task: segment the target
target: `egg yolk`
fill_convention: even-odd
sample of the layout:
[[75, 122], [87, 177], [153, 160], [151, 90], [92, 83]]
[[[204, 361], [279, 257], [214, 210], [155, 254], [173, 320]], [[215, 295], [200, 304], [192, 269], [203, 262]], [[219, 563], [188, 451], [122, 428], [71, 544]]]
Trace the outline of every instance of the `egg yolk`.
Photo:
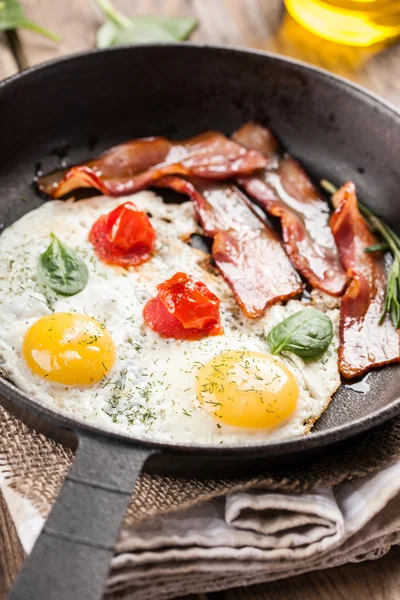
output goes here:
[[24, 337], [22, 351], [25, 360], [33, 373], [49, 380], [68, 385], [86, 385], [94, 383], [102, 379], [112, 367], [115, 359], [115, 347], [111, 336], [101, 323], [86, 315], [71, 313], [56, 313], [39, 319], [29, 328]]
[[251, 351], [226, 351], [215, 357], [198, 371], [197, 389], [199, 402], [219, 420], [230, 425], [246, 428], [269, 428], [277, 425], [289, 417], [295, 410], [299, 395], [299, 389], [296, 379], [288, 368], [273, 356]]

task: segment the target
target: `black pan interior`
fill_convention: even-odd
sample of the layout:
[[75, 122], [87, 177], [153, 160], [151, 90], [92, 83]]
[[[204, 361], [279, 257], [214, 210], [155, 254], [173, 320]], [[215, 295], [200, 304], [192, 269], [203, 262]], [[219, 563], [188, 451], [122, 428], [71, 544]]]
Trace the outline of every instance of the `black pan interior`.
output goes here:
[[[304, 65], [267, 54], [186, 44], [135, 47], [83, 54], [28, 71], [0, 85], [0, 221], [2, 229], [44, 202], [33, 190], [32, 180], [38, 170], [45, 172], [77, 162], [128, 138], [161, 134], [176, 138], [192, 135], [207, 129], [217, 129], [229, 134], [246, 120], [255, 119], [271, 127], [288, 150], [302, 162], [316, 181], [325, 178], [339, 184], [350, 179], [356, 183], [360, 198], [388, 221], [400, 233], [400, 171], [397, 164], [400, 151], [400, 116], [393, 109], [361, 90], [339, 79]], [[354, 431], [359, 431], [396, 414], [399, 410], [400, 366], [392, 366], [375, 372], [368, 377], [365, 394], [347, 387], [342, 387], [314, 429], [324, 433], [318, 436], [320, 446], [338, 438], [337, 427], [354, 423]], [[351, 435], [353, 429], [346, 427], [347, 435]]]

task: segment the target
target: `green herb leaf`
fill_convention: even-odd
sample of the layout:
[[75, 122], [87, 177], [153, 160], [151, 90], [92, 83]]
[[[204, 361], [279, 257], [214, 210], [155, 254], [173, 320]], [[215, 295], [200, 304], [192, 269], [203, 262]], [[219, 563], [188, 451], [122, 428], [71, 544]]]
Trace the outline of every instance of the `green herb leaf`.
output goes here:
[[57, 293], [66, 296], [71, 296], [76, 294], [85, 288], [88, 280], [88, 271], [87, 267], [81, 258], [71, 249], [63, 245], [55, 235], [51, 233], [52, 241], [48, 248], [40, 256], [38, 262], [38, 269], [39, 275], [44, 284]]
[[5, 30], [21, 28], [28, 29], [46, 37], [56, 42], [60, 42], [61, 38], [57, 35], [26, 18], [22, 6], [18, 0], [3, 0], [0, 3], [0, 31]]
[[277, 354], [283, 351], [290, 351], [303, 358], [313, 358], [319, 356], [325, 352], [332, 340], [333, 332], [331, 320], [324, 313], [312, 308], [307, 308], [296, 313], [287, 318], [272, 329], [266, 338], [273, 354]]
[[371, 253], [385, 251], [389, 249], [389, 248], [388, 244], [384, 243], [377, 243], [379, 244], [372, 245], [365, 248], [364, 249], [364, 253]]
[[130, 19], [123, 15], [114, 8], [109, 0], [97, 0], [98, 4], [103, 11], [107, 19], [97, 32], [97, 48], [103, 48], [127, 44], [135, 44], [153, 42], [166, 42], [181, 41], [187, 38], [197, 26], [197, 21], [192, 18], [172, 18], [157, 16], [142, 16]]

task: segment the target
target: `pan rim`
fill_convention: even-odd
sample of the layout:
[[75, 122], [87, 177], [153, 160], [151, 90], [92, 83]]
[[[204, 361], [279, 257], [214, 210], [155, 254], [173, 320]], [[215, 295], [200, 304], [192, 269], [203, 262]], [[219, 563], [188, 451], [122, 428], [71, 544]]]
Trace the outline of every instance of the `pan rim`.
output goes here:
[[49, 68], [55, 67], [63, 63], [71, 62], [93, 55], [137, 51], [154, 48], [164, 49], [169, 48], [188, 48], [200, 50], [211, 50], [260, 56], [268, 59], [274, 62], [293, 65], [316, 74], [323, 78], [334, 81], [342, 86], [355, 90], [366, 98], [370, 99], [389, 110], [400, 119], [400, 111], [389, 101], [363, 86], [322, 68], [291, 57], [287, 57], [273, 52], [247, 48], [234, 45], [230, 46], [219, 44], [214, 44], [187, 42], [166, 43], [161, 42], [157, 43], [150, 43], [130, 45], [126, 44], [108, 48], [98, 49], [91, 49], [74, 53], [48, 60], [24, 69], [7, 77], [0, 81], [0, 94], [4, 87], [8, 86], [15, 81], [26, 78], [38, 71], [44, 71]]
[[[221, 446], [201, 445], [193, 443], [175, 443], [156, 441], [135, 437], [116, 431], [108, 430], [87, 422], [75, 419], [52, 409], [27, 396], [12, 383], [0, 377], [0, 393], [28, 411], [56, 425], [77, 432], [85, 432], [108, 438], [123, 441], [128, 444], [157, 449], [180, 454], [197, 453], [205, 456], [215, 454], [229, 456], [276, 456], [320, 448], [353, 437], [387, 421], [400, 413], [400, 395], [388, 405], [353, 421], [304, 436], [269, 442], [268, 441], [247, 446], [239, 445]], [[0, 94], [18, 81], [22, 81], [38, 72], [43, 72], [93, 55], [123, 52], [138, 52], [142, 50], [158, 48], [162, 51], [168, 48], [192, 49], [244, 54], [260, 56], [278, 64], [288, 64], [307, 72], [315, 73], [319, 77], [330, 81], [340, 88], [355, 92], [366, 101], [370, 101], [379, 109], [387, 109], [400, 124], [400, 112], [389, 102], [361, 86], [323, 69], [308, 64], [302, 61], [259, 50], [246, 49], [242, 47], [185, 42], [187, 43], [162, 43], [142, 44], [133, 46], [127, 45], [98, 50], [94, 49], [76, 53], [50, 60], [15, 74], [0, 82]]]

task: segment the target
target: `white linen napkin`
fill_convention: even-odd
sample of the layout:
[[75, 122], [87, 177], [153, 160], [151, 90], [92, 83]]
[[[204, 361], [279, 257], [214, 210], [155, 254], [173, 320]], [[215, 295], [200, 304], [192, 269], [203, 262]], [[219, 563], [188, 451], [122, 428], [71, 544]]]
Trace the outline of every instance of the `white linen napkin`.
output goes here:
[[[107, 583], [107, 593], [127, 589], [126, 600], [164, 600], [186, 594], [213, 591], [287, 577], [307, 571], [331, 567], [348, 562], [356, 562], [378, 558], [387, 552], [392, 545], [400, 543], [400, 460], [378, 472], [343, 484], [333, 488], [320, 488], [311, 493], [297, 494], [273, 493], [257, 490], [229, 495], [225, 498], [211, 501], [173, 515], [151, 519], [137, 526], [123, 529], [120, 534]], [[9, 488], [3, 478], [0, 485], [25, 551], [29, 553], [44, 522], [31, 503]]]

